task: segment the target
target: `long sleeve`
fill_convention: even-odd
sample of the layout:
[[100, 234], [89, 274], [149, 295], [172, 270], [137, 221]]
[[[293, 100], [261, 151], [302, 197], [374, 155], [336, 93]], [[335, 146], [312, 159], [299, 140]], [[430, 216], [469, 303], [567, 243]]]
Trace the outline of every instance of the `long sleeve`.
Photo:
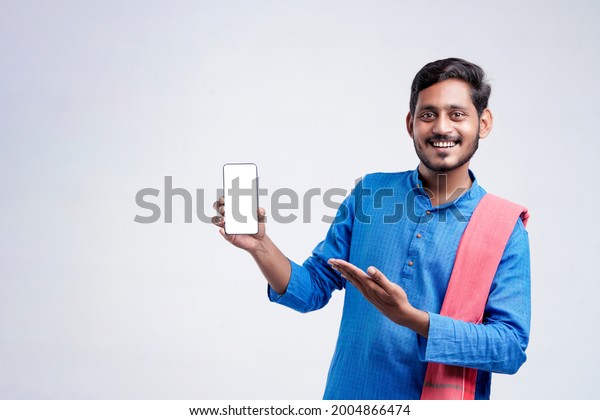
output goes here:
[[456, 320], [430, 312], [430, 326], [428, 339], [418, 337], [419, 357], [424, 362], [432, 362], [469, 367], [487, 371], [514, 374], [526, 360], [525, 350], [528, 344], [530, 323], [530, 259], [528, 234], [519, 220], [507, 245], [492, 284], [482, 324], [475, 324]]
[[338, 209], [335, 219], [329, 229], [325, 239], [318, 244], [314, 249], [311, 256], [301, 265], [290, 260], [291, 268], [291, 273], [288, 286], [284, 294], [278, 295], [269, 285], [268, 290], [268, 296], [271, 301], [278, 303], [300, 312], [307, 312], [320, 309], [328, 303], [334, 290], [340, 290], [345, 287], [345, 280], [329, 266], [327, 262], [329, 258], [348, 259], [355, 211], [355, 194], [353, 191], [343, 202]]

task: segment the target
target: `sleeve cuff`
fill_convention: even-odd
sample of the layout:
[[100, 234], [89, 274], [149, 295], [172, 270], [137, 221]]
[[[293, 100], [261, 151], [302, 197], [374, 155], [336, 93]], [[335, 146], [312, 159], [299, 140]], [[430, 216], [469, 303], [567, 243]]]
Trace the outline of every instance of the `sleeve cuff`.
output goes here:
[[434, 362], [438, 360], [443, 359], [447, 352], [448, 347], [447, 342], [448, 339], [453, 339], [454, 335], [452, 334], [453, 328], [452, 320], [448, 318], [435, 313], [428, 312], [430, 321], [428, 335], [428, 339], [420, 335], [417, 336], [417, 345], [419, 360], [423, 362]]
[[[267, 290], [268, 299], [273, 302], [289, 307], [300, 312], [305, 312], [308, 310], [308, 306], [306, 302], [306, 297], [310, 295], [311, 291], [310, 290], [311, 287], [310, 276], [305, 268], [288, 259], [291, 267], [291, 272], [289, 282], [286, 290], [283, 294], [279, 294], [272, 289], [270, 285], [268, 285]], [[308, 280], [304, 277], [309, 276]]]

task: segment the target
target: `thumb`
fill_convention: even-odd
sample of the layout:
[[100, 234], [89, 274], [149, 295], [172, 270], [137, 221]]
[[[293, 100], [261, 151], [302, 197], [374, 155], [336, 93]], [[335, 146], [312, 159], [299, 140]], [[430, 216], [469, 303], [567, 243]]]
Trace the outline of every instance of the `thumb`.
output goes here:
[[367, 269], [367, 273], [387, 294], [391, 295], [394, 291], [395, 284], [388, 279], [380, 270], [373, 266], [371, 266]]
[[383, 278], [385, 278], [385, 277], [382, 272], [375, 267], [374, 266], [370, 266], [367, 270], [367, 274], [373, 279], [377, 281], [379, 281]]
[[219, 232], [223, 237], [225, 239], [230, 242], [232, 242], [232, 239], [233, 235], [230, 235], [225, 232], [224, 228], [220, 228], [219, 231]]

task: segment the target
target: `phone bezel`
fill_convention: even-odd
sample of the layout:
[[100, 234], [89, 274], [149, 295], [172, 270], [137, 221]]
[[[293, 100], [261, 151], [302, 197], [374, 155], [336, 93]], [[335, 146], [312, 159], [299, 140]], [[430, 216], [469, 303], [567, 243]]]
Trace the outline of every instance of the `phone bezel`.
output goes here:
[[[226, 163], [223, 165], [222, 176], [223, 192], [224, 200], [227, 194], [227, 191], [225, 183], [225, 168], [228, 166], [234, 166], [238, 165], [243, 166], [247, 166], [251, 165], [254, 167], [254, 171], [256, 180], [256, 211], [258, 211], [259, 203], [260, 198], [258, 193], [259, 189], [259, 182], [258, 167], [256, 163], [250, 162], [233, 162], [231, 163]], [[236, 232], [227, 232], [227, 218], [225, 218], [224, 229], [226, 234], [233, 235], [244, 234], [253, 235], [259, 233], [259, 227], [258, 216], [256, 213], [255, 217], [256, 223], [256, 232], [246, 232], [242, 233]], [[227, 212], [227, 208], [225, 206], [225, 213]]]

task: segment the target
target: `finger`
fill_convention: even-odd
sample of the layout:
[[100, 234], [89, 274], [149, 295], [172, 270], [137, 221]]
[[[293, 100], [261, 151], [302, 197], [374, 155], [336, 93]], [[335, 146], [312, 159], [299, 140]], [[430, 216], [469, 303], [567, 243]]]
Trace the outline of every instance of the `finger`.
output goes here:
[[334, 264], [331, 265], [332, 269], [336, 270], [342, 277], [345, 277], [347, 275], [343, 272], [342, 268]]
[[341, 267], [335, 262], [334, 263], [334, 259], [329, 259], [328, 262], [334, 270], [340, 271]]
[[211, 222], [216, 225], [219, 226], [223, 226], [224, 224], [224, 217], [220, 216], [214, 216], [211, 218]]
[[329, 264], [335, 264], [339, 266], [346, 266], [351, 265], [351, 264], [344, 260], [335, 258], [330, 258], [328, 261]]
[[350, 274], [345, 270], [341, 267], [337, 266], [334, 268], [339, 272], [341, 276], [352, 281], [354, 281], [354, 280]]
[[338, 265], [336, 269], [340, 272], [341, 276], [357, 288], [361, 293], [362, 294], [366, 296], [368, 292], [365, 287], [364, 283], [359, 280], [352, 272], [343, 267], [339, 266]]
[[352, 285], [364, 296], [368, 299], [367, 295], [367, 291], [364, 289], [363, 285], [359, 282], [352, 276], [347, 273], [342, 272], [341, 275], [346, 281]]
[[344, 272], [346, 277], [351, 277], [352, 284], [359, 284], [361, 291], [366, 298], [372, 302], [379, 300], [382, 304], [389, 299], [389, 293], [379, 283], [383, 281], [385, 278], [381, 272], [381, 277], [377, 277], [377, 280], [373, 279], [366, 273], [357, 267], [350, 265], [350, 266], [341, 268]]
[[361, 272], [366, 278], [366, 274], [359, 269], [355, 266], [343, 260], [331, 258], [327, 261], [334, 268], [341, 273], [343, 277], [347, 279], [353, 283], [362, 284], [363, 282], [359, 277]]
[[333, 269], [337, 271], [341, 276], [345, 278], [348, 277], [348, 273], [340, 266], [333, 262], [333, 259], [331, 259], [328, 261], [332, 268]]
[[367, 270], [368, 276], [379, 286], [389, 295], [390, 295], [394, 292], [394, 288], [398, 286], [391, 282], [380, 270], [373, 266], [370, 266]]
[[332, 268], [333, 269], [340, 273], [341, 276], [345, 278], [350, 276], [347, 270], [335, 263], [331, 262], [330, 263], [330, 264]]
[[331, 258], [328, 260], [328, 264], [335, 270], [339, 272], [340, 272], [340, 266], [337, 264], [336, 259]]
[[354, 280], [365, 284], [370, 281], [369, 276], [362, 270], [356, 266], [344, 260], [332, 259], [334, 264], [338, 266], [341, 271], [342, 269], [344, 273], [349, 276], [352, 276]]
[[218, 201], [215, 201], [213, 204], [213, 208], [219, 213], [222, 215], [224, 215], [224, 205]]
[[258, 218], [258, 222], [261, 223], [265, 223], [266, 214], [266, 210], [264, 208], [260, 207], [259, 207], [257, 211]]
[[361, 271], [364, 275], [364, 272], [357, 267], [350, 263], [344, 260], [334, 258], [330, 258], [328, 261], [329, 264], [334, 264], [341, 269], [343, 269], [347, 272], [352, 272], [356, 274], [361, 273]]
[[335, 269], [341, 273], [343, 277], [360, 290], [362, 294], [370, 300], [374, 298], [371, 295], [382, 297], [388, 294], [379, 284], [369, 277], [369, 275], [359, 268], [348, 262], [340, 259], [330, 258], [328, 261]]

